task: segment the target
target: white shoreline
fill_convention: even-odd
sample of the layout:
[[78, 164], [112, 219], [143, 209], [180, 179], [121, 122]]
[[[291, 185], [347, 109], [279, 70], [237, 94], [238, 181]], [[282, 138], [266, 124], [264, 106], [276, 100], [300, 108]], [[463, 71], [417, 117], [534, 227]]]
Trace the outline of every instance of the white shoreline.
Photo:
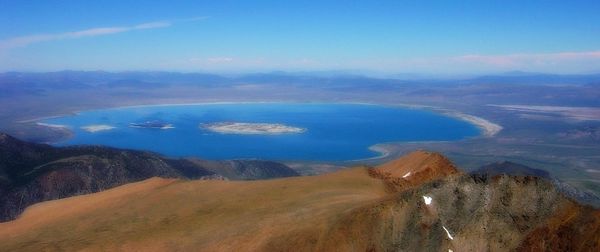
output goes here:
[[36, 122], [36, 125], [41, 126], [52, 128], [67, 129], [70, 127], [66, 125], [55, 124], [52, 124], [46, 123]]
[[476, 126], [482, 130], [484, 137], [492, 137], [499, 133], [503, 128], [503, 127], [499, 125], [489, 121], [483, 118], [471, 115], [456, 111], [441, 111], [443, 114], [457, 118], [470, 123]]
[[379, 153], [379, 155], [377, 156], [365, 159], [358, 159], [361, 160], [371, 160], [382, 159], [387, 157], [391, 155], [392, 151], [389, 150], [388, 147], [384, 146], [384, 144], [376, 144], [374, 145], [369, 147], [368, 149], [374, 152]]
[[372, 157], [348, 160], [342, 161], [345, 162], [356, 162], [369, 161], [387, 158], [388, 157], [393, 153], [389, 149], [389, 147], [384, 146], [386, 145], [390, 145], [387, 143], [379, 143], [368, 147], [369, 150], [379, 154], [373, 157]]
[[[468, 114], [455, 110], [432, 106], [425, 105], [411, 104], [395, 103], [397, 104], [391, 104], [389, 105], [403, 107], [409, 109], [421, 109], [428, 110], [448, 116], [461, 120], [468, 122], [477, 127], [482, 131], [481, 136], [484, 137], [492, 137], [499, 133], [503, 128], [501, 125], [492, 122], [486, 119], [476, 116]], [[386, 106], [386, 104], [382, 104], [382, 106]]]
[[56, 118], [64, 117], [69, 116], [73, 116], [78, 114], [78, 112], [73, 112], [71, 113], [61, 114], [50, 116], [37, 117], [32, 119], [28, 119], [16, 121], [14, 122], [18, 123], [39, 123], [39, 121], [51, 119]]

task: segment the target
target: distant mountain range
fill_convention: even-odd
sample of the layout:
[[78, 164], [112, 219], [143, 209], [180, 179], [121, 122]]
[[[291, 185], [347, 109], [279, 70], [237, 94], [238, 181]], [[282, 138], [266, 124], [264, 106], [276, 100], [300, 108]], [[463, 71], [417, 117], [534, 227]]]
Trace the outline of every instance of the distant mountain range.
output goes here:
[[600, 74], [567, 75], [521, 72], [509, 72], [502, 74], [455, 78], [447, 78], [432, 76], [410, 74], [382, 75], [375, 77], [343, 71], [321, 72], [277, 72], [234, 75], [224, 75], [204, 73], [189, 73], [150, 71], [113, 72], [97, 71], [62, 71], [58, 72], [33, 73], [25, 72], [10, 72], [0, 73], [0, 88], [6, 95], [8, 91], [26, 90], [28, 93], [48, 87], [59, 89], [72, 89], [101, 86], [112, 87], [135, 87], [154, 88], [172, 85], [228, 86], [243, 83], [266, 83], [294, 85], [314, 85], [315, 80], [320, 85], [326, 84], [333, 87], [352, 85], [377, 85], [378, 88], [406, 84], [417, 84], [421, 83], [446, 84], [482, 83], [544, 85], [575, 85], [600, 84]]
[[97, 192], [121, 185], [154, 177], [189, 179], [221, 179], [244, 180], [266, 179], [293, 176], [299, 176], [297, 172], [282, 164], [270, 161], [252, 160], [211, 161], [195, 159], [176, 159], [166, 158], [155, 153], [117, 149], [100, 146], [79, 146], [59, 148], [47, 145], [24, 142], [14, 138], [6, 134], [0, 133], [0, 222], [15, 218], [27, 207], [38, 202]]
[[[465, 174], [441, 154], [417, 150], [401, 158], [376, 167], [359, 167], [317, 176], [246, 182], [218, 181], [192, 181], [173, 179], [155, 178], [114, 188], [103, 192], [37, 204], [29, 208], [17, 220], [0, 224], [0, 249], [8, 251], [84, 250], [229, 251], [245, 250], [250, 251], [600, 251], [600, 210], [581, 205], [565, 196], [547, 179], [526, 174], [507, 175], [488, 167], [475, 174]], [[514, 167], [518, 172], [529, 171], [521, 167]], [[509, 163], [498, 167], [513, 167]]]
[[487, 75], [465, 80], [465, 82], [476, 83], [501, 84], [516, 84], [539, 85], [600, 85], [600, 74], [555, 74], [533, 73], [516, 71], [514, 72], [508, 72], [503, 74], [493, 75]]

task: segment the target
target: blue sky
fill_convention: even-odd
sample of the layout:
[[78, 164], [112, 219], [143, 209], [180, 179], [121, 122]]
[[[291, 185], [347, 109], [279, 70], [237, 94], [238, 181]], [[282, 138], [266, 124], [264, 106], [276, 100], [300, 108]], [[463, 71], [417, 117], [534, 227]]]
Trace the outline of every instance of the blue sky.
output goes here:
[[341, 1], [55, 1], [0, 1], [0, 71], [107, 70], [111, 71], [144, 70], [223, 72], [355, 70], [394, 73], [473, 74], [518, 70], [555, 73], [579, 73], [600, 72], [600, 1]]

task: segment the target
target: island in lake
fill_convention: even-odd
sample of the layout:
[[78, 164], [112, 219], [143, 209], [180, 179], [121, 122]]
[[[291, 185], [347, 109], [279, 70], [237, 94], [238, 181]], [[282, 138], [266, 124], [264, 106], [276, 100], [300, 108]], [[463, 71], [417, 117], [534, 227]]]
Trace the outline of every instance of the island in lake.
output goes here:
[[297, 127], [290, 126], [282, 124], [274, 123], [252, 123], [230, 122], [218, 122], [216, 123], [206, 123], [200, 124], [200, 128], [203, 128], [215, 132], [223, 134], [293, 134], [302, 133], [306, 131], [306, 129]]
[[106, 131], [111, 130], [116, 128], [116, 127], [109, 125], [100, 124], [98, 125], [92, 125], [82, 126], [81, 129], [90, 133], [94, 133], [102, 131]]
[[171, 129], [175, 127], [171, 124], [163, 122], [157, 121], [145, 121], [147, 122], [137, 123], [130, 123], [129, 126], [133, 128], [143, 128], [162, 129]]

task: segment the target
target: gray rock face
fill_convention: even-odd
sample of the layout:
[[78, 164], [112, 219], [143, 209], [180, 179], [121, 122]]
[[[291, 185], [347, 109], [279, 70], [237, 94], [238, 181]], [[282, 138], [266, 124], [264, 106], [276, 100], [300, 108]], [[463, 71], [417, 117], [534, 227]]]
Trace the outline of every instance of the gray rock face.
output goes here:
[[[332, 237], [328, 240], [332, 246], [350, 241], [356, 247], [374, 251], [547, 251], [557, 245], [570, 249], [558, 251], [591, 251], [599, 245], [596, 241], [585, 236], [591, 233], [597, 232], [599, 223], [594, 217], [598, 212], [590, 207], [581, 206], [565, 197], [549, 180], [531, 176], [511, 176], [507, 175], [485, 176], [463, 174], [447, 178], [429, 183], [417, 188], [399, 192], [387, 199], [357, 210], [341, 218], [338, 224], [331, 231]], [[578, 240], [565, 238], [558, 235], [564, 230], [570, 230], [571, 235], [584, 238]], [[572, 216], [567, 220], [562, 216]]]

